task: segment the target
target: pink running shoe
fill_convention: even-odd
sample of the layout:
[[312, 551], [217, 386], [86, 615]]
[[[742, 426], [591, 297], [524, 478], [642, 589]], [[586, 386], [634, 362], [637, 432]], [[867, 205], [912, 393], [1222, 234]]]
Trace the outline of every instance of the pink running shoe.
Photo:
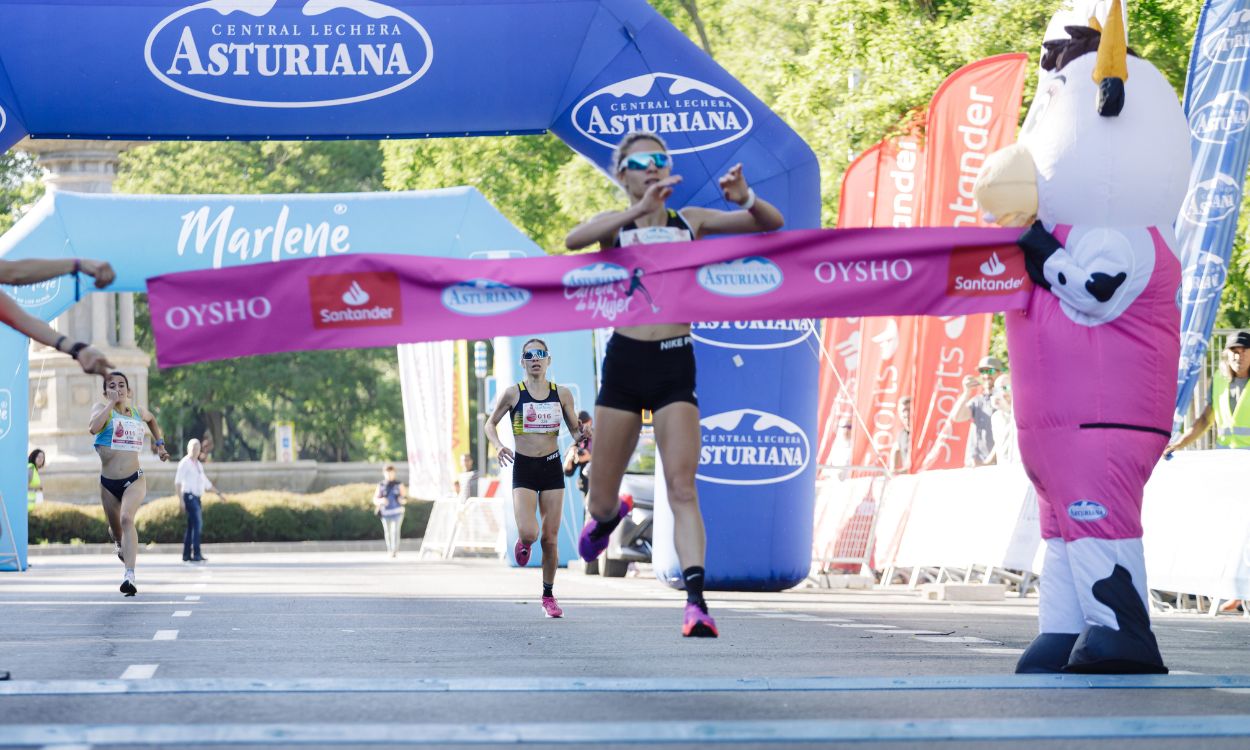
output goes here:
[[702, 610], [695, 604], [687, 602], [685, 609], [682, 633], [684, 637], [718, 638], [718, 632], [713, 618]]
[[554, 597], [543, 596], [541, 601], [546, 617], [551, 618], [561, 618], [563, 615], [563, 611], [559, 606]]
[[611, 528], [606, 528], [609, 524], [601, 523], [592, 517], [587, 521], [579, 538], [578, 547], [579, 554], [584, 561], [591, 562], [601, 555], [609, 544], [611, 532], [630, 511], [626, 503], [622, 502], [619, 506], [616, 523], [611, 524]]
[[530, 560], [532, 548], [532, 542], [528, 544], [523, 543], [519, 538], [514, 546], [514, 557], [516, 562], [519, 567], [525, 567]]

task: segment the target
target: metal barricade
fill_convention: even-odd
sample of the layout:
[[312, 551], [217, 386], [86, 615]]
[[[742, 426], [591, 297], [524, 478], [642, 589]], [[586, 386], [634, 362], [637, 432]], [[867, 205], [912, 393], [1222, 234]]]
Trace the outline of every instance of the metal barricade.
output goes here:
[[501, 499], [475, 497], [463, 502], [455, 498], [435, 501], [417, 559], [451, 559], [461, 552], [471, 551], [479, 554], [485, 552], [502, 559], [506, 553], [505, 505]]
[[872, 575], [875, 535], [880, 505], [890, 476], [882, 467], [846, 467], [820, 466], [821, 470], [838, 473], [818, 481], [813, 536], [811, 579], [819, 585], [827, 585], [832, 574]]

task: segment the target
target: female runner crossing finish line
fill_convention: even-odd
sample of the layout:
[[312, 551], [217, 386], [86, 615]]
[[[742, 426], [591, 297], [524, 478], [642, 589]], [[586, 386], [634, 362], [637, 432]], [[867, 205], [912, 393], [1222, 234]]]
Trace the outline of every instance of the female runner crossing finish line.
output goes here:
[[[570, 391], [547, 380], [546, 373], [551, 361], [548, 345], [540, 339], [529, 339], [522, 348], [521, 365], [525, 374], [524, 379], [505, 390], [485, 428], [486, 437], [496, 449], [501, 468], [513, 463], [513, 500], [518, 539], [514, 547], [514, 556], [518, 565], [524, 568], [530, 560], [532, 544], [541, 537], [535, 515], [536, 509], [542, 518], [541, 538], [543, 582], [542, 607], [547, 617], [558, 618], [564, 615], [553, 594], [554, 579], [558, 565], [558, 540], [564, 497], [564, 478], [561, 457], [557, 442], [562, 417], [576, 443], [590, 435], [579, 425]], [[512, 429], [516, 446], [515, 452], [501, 443], [496, 426], [508, 411], [512, 413]]]
[[[596, 431], [594, 474], [588, 505], [590, 516], [579, 541], [579, 553], [587, 562], [596, 559], [607, 547], [610, 535], [628, 511], [618, 498], [621, 479], [638, 440], [643, 409], [653, 411], [655, 436], [674, 520], [674, 539], [687, 593], [682, 632], [685, 637], [717, 637], [718, 633], [703, 596], [706, 536], [694, 482], [702, 439], [695, 387], [695, 363], [689, 323], [618, 327], [607, 345], [594, 420]], [[718, 180], [725, 199], [742, 207], [730, 212], [699, 207], [671, 210], [664, 203], [682, 177], [671, 174], [672, 159], [663, 140], [653, 133], [635, 132], [622, 139], [613, 156], [616, 177], [631, 201], [627, 210], [599, 214], [573, 229], [566, 238], [567, 248], [576, 250], [598, 243], [600, 249], [642, 244], [691, 241], [713, 234], [735, 234], [772, 231], [782, 228], [784, 218], [774, 206], [754, 195], [738, 163]], [[640, 273], [635, 272], [630, 291], [642, 290]]]

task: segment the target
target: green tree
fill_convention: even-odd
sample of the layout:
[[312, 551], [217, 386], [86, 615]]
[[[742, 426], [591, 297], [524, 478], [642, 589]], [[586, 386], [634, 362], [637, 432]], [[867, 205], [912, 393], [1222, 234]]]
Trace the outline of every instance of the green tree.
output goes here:
[[39, 171], [31, 157], [21, 152], [10, 151], [0, 155], [0, 234], [6, 232], [20, 217], [22, 210], [34, 204], [43, 193], [44, 185], [39, 179]]
[[[254, 460], [274, 457], [274, 421], [294, 421], [302, 457], [333, 461], [393, 458], [404, 454], [403, 417], [396, 358], [391, 348], [290, 353], [189, 366], [150, 373], [150, 400], [170, 435], [180, 441], [208, 432], [214, 436], [217, 458], [223, 460]], [[160, 143], [135, 149], [122, 155], [117, 184], [118, 192], [183, 194], [204, 193], [283, 193], [371, 191], [382, 189], [382, 158], [376, 142], [340, 142]], [[142, 300], [137, 307], [137, 332], [141, 347], [152, 348], [147, 306]]]

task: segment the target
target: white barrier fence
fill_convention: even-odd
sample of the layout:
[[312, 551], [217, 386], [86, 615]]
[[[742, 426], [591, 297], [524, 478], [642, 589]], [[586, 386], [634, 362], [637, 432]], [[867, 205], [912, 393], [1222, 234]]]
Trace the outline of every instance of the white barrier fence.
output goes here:
[[484, 553], [501, 558], [506, 554], [505, 515], [506, 507], [502, 499], [475, 497], [463, 502], [456, 498], [447, 498], [436, 501], [431, 513], [417, 559], [451, 559], [461, 552], [472, 551], [479, 554]]
[[[927, 472], [922, 474], [823, 481], [818, 485], [814, 559], [823, 569], [860, 561], [877, 571], [905, 568], [1009, 569], [1041, 575], [1043, 558], [1036, 496], [1020, 465], [1009, 465]], [[1250, 599], [1250, 451], [1219, 450], [1179, 452], [1173, 460], [1160, 462], [1146, 488], [1143, 511], [1147, 571], [1150, 589], [1222, 599]], [[872, 529], [857, 559], [850, 541], [859, 539], [861, 528]]]

